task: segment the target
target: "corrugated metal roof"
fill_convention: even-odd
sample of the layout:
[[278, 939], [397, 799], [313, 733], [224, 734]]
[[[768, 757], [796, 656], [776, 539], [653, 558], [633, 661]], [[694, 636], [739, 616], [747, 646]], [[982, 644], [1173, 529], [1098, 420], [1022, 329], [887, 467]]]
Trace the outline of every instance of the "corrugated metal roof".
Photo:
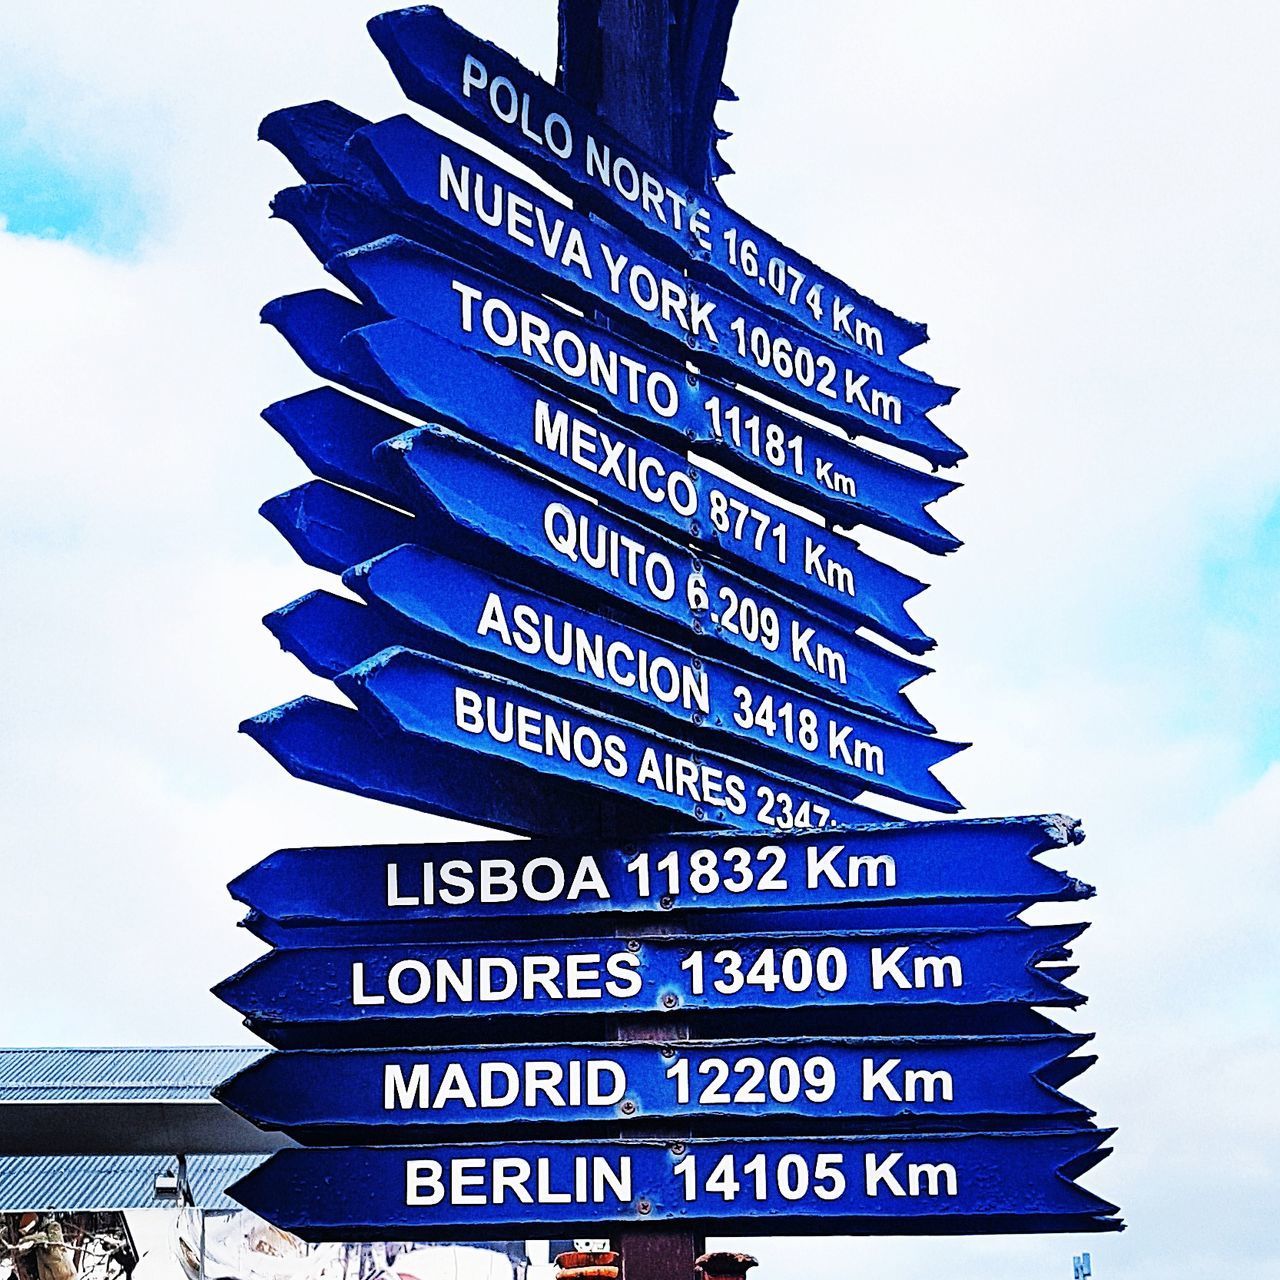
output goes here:
[[33, 1048], [0, 1050], [0, 1102], [129, 1100], [142, 1101], [207, 1100], [213, 1086], [267, 1053], [266, 1049], [253, 1046], [200, 1046], [192, 1047], [96, 1048]]
[[[178, 1173], [175, 1158], [155, 1155], [64, 1155], [60, 1156], [0, 1156], [0, 1212], [55, 1210], [64, 1212], [172, 1208], [178, 1203], [171, 1197], [156, 1197], [155, 1180], [158, 1175]], [[187, 1157], [187, 1175], [196, 1207], [212, 1210], [231, 1210], [241, 1207], [224, 1195], [223, 1190], [266, 1158], [263, 1154], [218, 1155], [195, 1155]]]

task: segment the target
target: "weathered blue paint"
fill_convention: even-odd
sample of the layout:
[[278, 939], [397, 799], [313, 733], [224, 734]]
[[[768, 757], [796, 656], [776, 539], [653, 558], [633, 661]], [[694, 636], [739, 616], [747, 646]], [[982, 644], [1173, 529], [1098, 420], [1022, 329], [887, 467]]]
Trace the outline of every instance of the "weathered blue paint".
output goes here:
[[312, 1027], [342, 1025], [356, 1042], [365, 1023], [407, 1023], [495, 1017], [637, 1016], [678, 1010], [692, 1021], [706, 1013], [741, 1015], [741, 1034], [770, 1027], [764, 1019], [789, 1010], [877, 1008], [912, 1009], [923, 1033], [934, 1009], [992, 1006], [1077, 1006], [1085, 1000], [1062, 981], [1071, 971], [1041, 965], [1066, 959], [1083, 924], [976, 930], [913, 930], [624, 939], [600, 936], [530, 942], [504, 940], [273, 950], [215, 987], [213, 993], [251, 1021]]
[[[300, 778], [536, 838], [453, 845], [281, 850], [233, 883], [251, 929], [277, 949], [216, 988], [266, 1040], [292, 1047], [231, 1084], [226, 1096], [254, 1119], [314, 1141], [420, 1141], [502, 1133], [502, 1145], [286, 1153], [237, 1186], [255, 1208], [312, 1238], [486, 1239], [529, 1231], [633, 1237], [637, 1225], [689, 1242], [695, 1232], [946, 1232], [1115, 1229], [1114, 1207], [1075, 1186], [1106, 1137], [1059, 1087], [1093, 1061], [1033, 1007], [1077, 1006], [1069, 946], [1083, 926], [1028, 927], [1015, 914], [1034, 900], [1078, 900], [1093, 891], [1036, 858], [1079, 837], [1063, 819], [855, 824], [873, 815], [846, 796], [866, 790], [954, 810], [931, 768], [952, 753], [901, 693], [925, 669], [851, 633], [863, 625], [918, 655], [933, 644], [903, 607], [923, 585], [866, 555], [827, 521], [866, 524], [939, 552], [958, 544], [925, 508], [955, 486], [771, 408], [749, 389], [944, 465], [965, 455], [927, 416], [952, 394], [900, 360], [925, 334], [787, 250], [696, 186], [732, 1], [675, 0], [671, 73], [636, 60], [646, 42], [589, 30], [599, 0], [562, 0], [565, 96], [429, 8], [381, 16], [370, 27], [409, 93], [521, 158], [575, 199], [572, 209], [405, 116], [374, 124], [329, 102], [272, 114], [261, 127], [308, 184], [279, 193], [273, 208], [361, 302], [318, 291], [278, 300], [263, 311], [313, 371], [416, 422], [326, 388], [271, 405], [264, 415], [320, 478], [263, 506], [306, 562], [342, 576], [365, 604], [317, 591], [265, 619], [283, 646], [353, 699], [358, 711], [304, 698], [241, 726]], [[703, 1040], [613, 1044], [658, 1016]], [[471, 1093], [486, 1072], [545, 1084], [503, 1099]], [[590, 1145], [518, 1141], [556, 1127], [612, 1135]], [[616, 1141], [627, 1124], [718, 1138]], [[751, 482], [819, 513], [813, 524], [751, 494]], [[613, 1084], [605, 1097], [555, 1092], [578, 1073]], [[645, 84], [692, 113], [655, 124]], [[693, 451], [739, 469], [748, 487], [711, 478]], [[608, 316], [608, 330], [557, 308], [545, 296]], [[404, 1094], [416, 1068], [431, 1100]], [[664, 40], [652, 8], [636, 29]], [[634, 129], [626, 142], [590, 110]], [[392, 1046], [326, 1054], [318, 1045]]]
[[[585, 320], [570, 316], [533, 295], [449, 258], [450, 242], [420, 254], [418, 304], [431, 329], [462, 347], [481, 351], [553, 387], [573, 387], [575, 395], [673, 445], [707, 452], [835, 521], [862, 523], [895, 534], [932, 551], [950, 551], [960, 544], [925, 508], [957, 487], [957, 483], [892, 461], [744, 395], [729, 384], [686, 369]], [[291, 223], [324, 262], [349, 249], [395, 233], [429, 241], [428, 228], [398, 221], [368, 193], [339, 186], [310, 186], [281, 192], [272, 211]], [[560, 350], [601, 352], [598, 364], [556, 358], [556, 346], [547, 346], [547, 359], [538, 345], [497, 341], [483, 323], [466, 322], [472, 305], [481, 313], [490, 300], [519, 318], [528, 333], [543, 325], [570, 345]], [[630, 369], [644, 370], [646, 379], [660, 377], [676, 391], [679, 406], [669, 417], [633, 391]], [[616, 389], [592, 372], [601, 363], [623, 371]], [[502, 274], [502, 265], [489, 264], [488, 271]]]
[[337, 574], [354, 565], [372, 558], [419, 535], [421, 521], [326, 482], [316, 479], [266, 501], [259, 512], [282, 534], [305, 563]]
[[275, 403], [263, 410], [262, 416], [291, 446], [316, 477], [346, 486], [391, 505], [403, 504], [405, 498], [380, 465], [374, 461], [372, 450], [380, 443], [403, 432], [408, 424], [403, 420], [327, 385]]
[[[1035, 1037], [955, 1037], [870, 1039], [773, 1039], [762, 1041], [500, 1045], [427, 1049], [277, 1052], [258, 1059], [216, 1089], [214, 1095], [260, 1127], [298, 1134], [320, 1144], [350, 1140], [405, 1142], [447, 1127], [476, 1127], [478, 1137], [497, 1125], [544, 1129], [571, 1124], [646, 1125], [657, 1119], [678, 1119], [696, 1132], [777, 1131], [777, 1122], [808, 1123], [827, 1133], [853, 1121], [905, 1124], [912, 1129], [1084, 1124], [1092, 1113], [1060, 1091], [1060, 1085], [1093, 1065], [1090, 1056], [1071, 1057], [1090, 1037], [1065, 1034]], [[526, 1087], [536, 1077], [543, 1088]]]
[[321, 100], [299, 106], [279, 109], [270, 113], [259, 123], [258, 138], [270, 144], [285, 156], [308, 184], [346, 184], [376, 188], [376, 178], [346, 146], [353, 133], [373, 122], [329, 100]]
[[[410, 323], [395, 320], [351, 332], [342, 351], [358, 350], [361, 365], [376, 367], [418, 417], [446, 424], [507, 456], [518, 458], [550, 477], [593, 492], [607, 506], [703, 548], [740, 574], [763, 574], [777, 589], [807, 597], [808, 607], [842, 625], [865, 624], [917, 653], [933, 645], [906, 611], [905, 602], [923, 590], [925, 584], [864, 553], [855, 542], [795, 516], [774, 503], [694, 466], [683, 456], [505, 370]], [[371, 456], [375, 446], [405, 431], [404, 421], [328, 388], [271, 406], [264, 414], [319, 476], [405, 506], [413, 494], [397, 490]]]
[[578, 699], [594, 705], [599, 697], [615, 702], [621, 711], [667, 732], [704, 738], [714, 730], [725, 749], [756, 760], [762, 751], [782, 772], [822, 785], [810, 768], [831, 775], [824, 785], [857, 785], [950, 812], [960, 806], [929, 771], [960, 749], [957, 744], [862, 717], [769, 680], [641, 632], [596, 610], [587, 610], [511, 580], [415, 546], [403, 546], [347, 573], [344, 585], [408, 623], [403, 642], [464, 664], [478, 663], [555, 692], [575, 688]]
[[[534, 1219], [544, 1231], [575, 1235], [600, 1234], [620, 1223], [702, 1229], [741, 1236], [815, 1233], [864, 1235], [1116, 1230], [1115, 1207], [1074, 1182], [1105, 1156], [1110, 1131], [1076, 1130], [1009, 1134], [931, 1135], [903, 1134], [817, 1139], [598, 1140], [587, 1143], [524, 1142], [379, 1148], [296, 1148], [279, 1151], [228, 1190], [234, 1199], [286, 1229], [313, 1240], [361, 1239], [390, 1234], [403, 1239], [444, 1240], [524, 1232]], [[498, 1168], [509, 1177], [501, 1204], [492, 1182]], [[718, 1167], [730, 1194], [707, 1187], [707, 1181]]]
[[[539, 593], [493, 579], [488, 597], [482, 571], [411, 548], [397, 549], [411, 569], [439, 566], [435, 576], [409, 582], [403, 608], [413, 608], [425, 591], [415, 622], [395, 616], [365, 587], [374, 608], [315, 591], [263, 619], [283, 648], [316, 674], [332, 679], [389, 647], [408, 647], [519, 680], [550, 694], [574, 693], [578, 699], [709, 750], [730, 752], [802, 785], [837, 791], [854, 786], [950, 813], [960, 806], [928, 769], [960, 749], [954, 744], [856, 716], [608, 621], [550, 600], [542, 611]], [[550, 647], [566, 644], [588, 654], [576, 667], [549, 658], [545, 627], [556, 627]], [[532, 616], [536, 608], [542, 618], [536, 652]], [[669, 679], [668, 694], [660, 697], [654, 686]], [[489, 618], [480, 635], [475, 624]], [[704, 695], [709, 712], [699, 710]], [[593, 669], [597, 655], [605, 665]]]
[[807, 597], [816, 609], [874, 628], [912, 652], [924, 652], [934, 644], [907, 612], [904, 603], [923, 591], [926, 584], [866, 554], [852, 541], [786, 511], [774, 502], [694, 466], [683, 455], [537, 386], [406, 321], [392, 321], [357, 330], [348, 338], [424, 418], [452, 426], [492, 448], [590, 493], [606, 505], [702, 547], [739, 572], [771, 580], [781, 590]]
[[381, 609], [366, 607], [355, 601], [319, 590], [311, 592], [264, 616], [263, 621], [284, 650], [294, 656], [312, 673], [330, 679], [385, 649], [405, 643], [406, 631]]
[[459, 755], [424, 742], [380, 733], [366, 720], [348, 708], [306, 696], [244, 721], [239, 727], [295, 777], [359, 795], [516, 834], [555, 834], [574, 837], [597, 837], [609, 833], [662, 831], [669, 823], [669, 815], [659, 809], [604, 797], [597, 801], [586, 800], [581, 791], [551, 776], [541, 777], [494, 760]]
[[[726, 285], [823, 336], [867, 351], [834, 323], [833, 301], [854, 307], [849, 321], [864, 321], [879, 328], [884, 357], [891, 362], [927, 339], [924, 325], [905, 320], [862, 295], [733, 212], [710, 190], [695, 190], [666, 173], [633, 145], [499, 48], [470, 34], [438, 9], [426, 7], [379, 15], [369, 29], [408, 97], [487, 138], [578, 199], [649, 237], [651, 242], [675, 248], [686, 269]], [[491, 94], [499, 78], [511, 83], [517, 114], [509, 120], [495, 113]], [[547, 125], [553, 114], [567, 126], [570, 147], [563, 157], [548, 145]], [[626, 199], [641, 174], [648, 174], [662, 191], [661, 199]], [[608, 181], [602, 181], [599, 167], [588, 167], [588, 152], [609, 156]], [[781, 291], [767, 279], [770, 261], [780, 262], [785, 281]], [[803, 301], [814, 284], [821, 290], [819, 317]], [[748, 240], [754, 245], [757, 270], [742, 262], [741, 245]], [[789, 266], [803, 277], [794, 300]], [[553, 139], [563, 152], [557, 123]], [[691, 223], [707, 227], [699, 234], [689, 228]]]
[[382, 718], [390, 727], [452, 749], [460, 763], [473, 753], [553, 775], [564, 784], [577, 783], [587, 797], [597, 791], [671, 810], [673, 825], [681, 820], [745, 830], [782, 830], [816, 828], [876, 819], [875, 811], [849, 802], [862, 788], [853, 777], [842, 790], [799, 782], [728, 755], [692, 748], [669, 736], [479, 670], [472, 670], [411, 649], [388, 649], [338, 677], [335, 683], [364, 713]]
[[[840, 423], [851, 431], [907, 449], [936, 464], [954, 464], [964, 453], [925, 416], [930, 410], [948, 402], [953, 391], [921, 379], [897, 375], [826, 348], [820, 339], [798, 339], [789, 332], [775, 332], [780, 324], [740, 306], [716, 316], [717, 328], [703, 323], [703, 310], [690, 322], [710, 331], [686, 336], [677, 318], [659, 326], [644, 304], [660, 294], [646, 292], [639, 302], [612, 290], [608, 273], [609, 256], [598, 231], [593, 243], [598, 254], [589, 274], [571, 269], [538, 269], [514, 253], [502, 264], [502, 273], [533, 289], [561, 295], [566, 301], [585, 308], [597, 306], [635, 326], [650, 342], [678, 355], [685, 349], [718, 374]], [[396, 235], [341, 254], [327, 265], [364, 300], [374, 302], [393, 315], [417, 320], [412, 267], [423, 248], [415, 240]], [[450, 203], [442, 205], [434, 241], [446, 240], [446, 227], [456, 226], [460, 235], [484, 223]], [[662, 268], [653, 260], [632, 263], [629, 271], [650, 273], [627, 277], [646, 281]], [[492, 251], [502, 251], [506, 232], [493, 230], [487, 243]], [[725, 306], [728, 300], [696, 294], [697, 307]], [[559, 205], [547, 207], [546, 218], [572, 218]], [[677, 287], [675, 281], [657, 274], [655, 289]]]
[[499, 275], [509, 267], [497, 252], [480, 245], [459, 246], [456, 232], [447, 227], [434, 225], [392, 206], [381, 189], [339, 184], [309, 184], [283, 189], [271, 201], [271, 215], [290, 224], [321, 263], [326, 263], [337, 255], [395, 234], [443, 253], [465, 251], [467, 258]]
[[717, 646], [732, 661], [784, 672], [786, 680], [820, 690], [826, 697], [913, 728], [932, 729], [899, 691], [929, 670], [846, 630], [834, 628], [782, 595], [700, 558], [685, 548], [556, 486], [443, 428], [428, 426], [399, 437], [378, 451], [415, 483], [413, 507], [430, 533], [416, 539], [468, 561], [482, 562], [495, 542], [529, 565], [521, 576], [555, 584], [555, 595], [592, 607], [603, 597], [626, 605], [645, 627], [678, 640], [692, 633]]
[[230, 894], [250, 908], [287, 925], [368, 923], [386, 928], [397, 922], [441, 920], [456, 928], [465, 914], [486, 928], [509, 916], [549, 915], [575, 929], [601, 914], [663, 917], [688, 908], [721, 915], [755, 907], [791, 924], [798, 909], [898, 906], [917, 911], [931, 903], [1002, 903], [1013, 909], [1032, 901], [1076, 901], [1092, 896], [1093, 888], [1039, 861], [1042, 854], [1059, 852], [1081, 838], [1078, 824], [1059, 815], [1019, 818], [883, 823], [830, 834], [776, 835], [748, 840], [733, 832], [646, 837], [636, 834], [619, 843], [567, 844], [561, 839], [283, 849], [273, 853], [230, 883]]
[[[416, 540], [464, 559], [490, 557], [494, 537], [525, 558], [532, 572], [550, 573], [562, 594], [586, 584], [594, 606], [602, 591], [648, 617], [646, 626], [709, 633], [739, 658], [782, 668], [788, 678], [819, 687], [827, 695], [914, 728], [931, 728], [901, 694], [891, 695], [928, 670], [855, 637], [839, 634], [776, 594], [750, 588], [740, 578], [637, 530], [623, 519], [610, 522], [619, 537], [649, 541], [679, 564], [686, 581], [678, 599], [660, 602], [644, 591], [554, 554], [537, 534], [550, 502], [586, 512], [594, 509], [501, 462], [491, 453], [467, 444], [448, 431], [431, 429], [399, 444], [432, 442], [428, 458], [420, 447], [389, 449], [415, 478], [417, 522], [411, 527], [393, 512], [316, 482], [270, 500], [262, 510], [308, 562], [339, 571], [358, 561], [337, 564], [328, 547], [307, 549], [308, 538], [333, 543], [344, 520], [361, 522], [365, 513], [374, 526], [342, 539], [343, 548], [366, 549], [365, 560], [404, 541]], [[724, 625], [711, 603], [748, 599], [772, 609], [790, 643], [771, 652]], [[307, 343], [305, 317], [318, 307], [342, 309], [353, 305], [325, 294], [300, 297], [305, 306], [294, 308], [295, 297], [274, 304], [275, 320], [319, 372], [329, 368]], [[695, 574], [708, 586], [708, 609], [686, 608]], [[305, 498], [306, 506], [335, 508], [310, 521], [299, 508]], [[476, 509], [495, 498], [500, 488], [506, 498], [495, 513]], [[334, 474], [332, 456], [324, 464]], [[836, 668], [845, 666], [845, 681]]]
[[[697, 189], [707, 189], [714, 178], [734, 171], [719, 153], [718, 142], [730, 135], [714, 121], [717, 102], [738, 99], [722, 80], [730, 29], [738, 0], [675, 0], [670, 6], [634, 5], [628, 0], [558, 0], [559, 53], [556, 84], [583, 109], [594, 113]], [[654, 58], [655, 48], [666, 56]]]
[[312, 290], [275, 299], [261, 310], [261, 321], [276, 328], [312, 372], [397, 408], [408, 408], [398, 402], [397, 393], [382, 380], [380, 372], [362, 360], [358, 349], [341, 350], [343, 340], [353, 329], [385, 319], [381, 312], [326, 290]]

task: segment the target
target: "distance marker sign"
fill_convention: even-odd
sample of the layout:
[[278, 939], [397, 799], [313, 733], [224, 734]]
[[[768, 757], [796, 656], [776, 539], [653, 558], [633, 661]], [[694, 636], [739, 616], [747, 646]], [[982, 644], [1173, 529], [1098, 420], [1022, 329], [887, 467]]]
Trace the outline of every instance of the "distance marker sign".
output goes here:
[[405, 1050], [280, 1051], [259, 1059], [219, 1088], [217, 1096], [257, 1124], [326, 1142], [357, 1135], [363, 1142], [437, 1140], [457, 1128], [511, 1126], [552, 1137], [566, 1125], [642, 1125], [657, 1118], [677, 1120], [705, 1131], [752, 1133], [788, 1125], [798, 1115], [827, 1129], [884, 1120], [947, 1127], [1057, 1127], [1086, 1122], [1089, 1113], [1059, 1088], [1093, 1063], [1090, 1056], [1071, 1056], [1088, 1038], [1065, 1035], [842, 1039], [775, 1039], [764, 1041], [502, 1045]]
[[941, 425], [954, 390], [906, 361], [926, 332], [730, 209], [717, 190], [724, 53], [736, 0], [562, 0], [554, 86], [428, 5], [380, 15], [368, 27], [405, 93], [432, 114], [370, 120], [325, 99], [273, 111], [259, 129], [299, 176], [270, 205], [335, 283], [274, 298], [260, 313], [316, 377], [262, 412], [310, 473], [259, 509], [304, 563], [335, 579], [266, 614], [270, 635], [333, 695], [299, 698], [245, 720], [240, 728], [297, 778], [482, 828], [458, 840], [429, 827], [411, 843], [278, 848], [229, 884], [265, 953], [213, 989], [273, 1051], [215, 1090], [250, 1122], [294, 1140], [229, 1190], [240, 1203], [309, 1240], [488, 1241], [511, 1237], [607, 1239], [606, 1253], [575, 1252], [560, 1280], [692, 1280], [705, 1235], [926, 1234], [1119, 1230], [1115, 1207], [1077, 1183], [1107, 1152], [1108, 1133], [1066, 1088], [1095, 1061], [1056, 1013], [1082, 1005], [1071, 948], [1088, 925], [1032, 909], [1093, 896], [1057, 860], [1084, 838], [1076, 820], [1053, 815], [920, 821], [960, 811], [946, 763], [965, 745], [940, 735], [914, 699], [936, 641], [919, 605], [924, 571], [961, 545], [934, 512], [965, 453]]
[[1076, 1185], [1074, 1179], [1102, 1158], [1106, 1131], [954, 1135], [895, 1134], [863, 1138], [658, 1141], [514, 1142], [419, 1148], [294, 1149], [277, 1152], [231, 1189], [240, 1202], [309, 1240], [363, 1239], [382, 1231], [413, 1239], [490, 1238], [494, 1233], [521, 1234], [533, 1212], [546, 1228], [565, 1234], [630, 1222], [693, 1222], [746, 1235], [808, 1232], [867, 1234], [910, 1232], [923, 1217], [933, 1232], [1080, 1231], [1115, 1229], [1114, 1207]]
[[923, 1010], [919, 1025], [927, 1027], [932, 1007], [1077, 1006], [1085, 999], [1064, 985], [1053, 965], [1069, 957], [1069, 944], [1085, 926], [1014, 926], [1001, 929], [908, 931], [676, 939], [583, 937], [575, 940], [276, 949], [217, 986], [215, 992], [271, 1040], [270, 1028], [304, 1027], [342, 1043], [385, 1042], [388, 1021], [411, 1024], [397, 1033], [414, 1039], [419, 1023], [501, 1018], [560, 1017], [635, 1016], [680, 1011], [692, 1014], [733, 1012], [738, 1028], [771, 1028], [786, 1011], [811, 1009], [908, 1008]]
[[1079, 833], [1070, 820], [1049, 816], [1018, 819], [881, 824], [824, 836], [781, 836], [748, 840], [731, 833], [633, 838], [624, 845], [554, 839], [292, 849], [278, 850], [231, 882], [232, 895], [252, 909], [284, 923], [400, 923], [406, 919], [437, 920], [462, 913], [487, 920], [547, 912], [562, 921], [569, 915], [640, 914], [688, 907], [715, 913], [755, 906], [784, 914], [797, 908], [974, 901], [1068, 901], [1091, 896], [1092, 888], [1041, 863], [1039, 855], [1066, 847]]

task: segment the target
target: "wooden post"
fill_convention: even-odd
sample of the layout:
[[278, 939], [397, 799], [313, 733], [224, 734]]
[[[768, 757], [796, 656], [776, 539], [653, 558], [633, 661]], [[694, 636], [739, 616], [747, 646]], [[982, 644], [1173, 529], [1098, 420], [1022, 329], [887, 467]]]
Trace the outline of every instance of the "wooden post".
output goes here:
[[716, 102], [723, 96], [722, 79], [728, 36], [738, 0], [559, 0], [559, 86], [570, 96], [599, 116], [670, 172], [698, 190], [706, 190], [718, 173], [711, 156], [716, 127], [713, 115]]
[[[559, 86], [674, 175], [698, 190], [706, 190], [717, 171], [713, 158], [714, 108], [719, 97], [729, 29], [738, 0], [559, 0]], [[706, 1240], [692, 1229], [634, 1227], [626, 1228], [613, 1243], [620, 1257], [622, 1280], [693, 1280]], [[687, 1020], [677, 1016], [631, 1020], [618, 1023], [617, 1039], [662, 1041], [690, 1038]], [[626, 1131], [631, 1136], [661, 1137], [677, 1141], [690, 1136], [685, 1130], [663, 1128]], [[656, 921], [626, 932], [631, 937], [673, 932]]]

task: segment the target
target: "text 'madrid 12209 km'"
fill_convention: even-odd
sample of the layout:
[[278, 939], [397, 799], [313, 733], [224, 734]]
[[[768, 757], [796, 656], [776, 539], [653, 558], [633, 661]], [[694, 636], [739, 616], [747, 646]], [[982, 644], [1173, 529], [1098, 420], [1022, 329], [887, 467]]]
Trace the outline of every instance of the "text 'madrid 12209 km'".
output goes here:
[[[221, 1086], [218, 1096], [257, 1124], [297, 1138], [231, 1188], [238, 1201], [313, 1240], [609, 1237], [628, 1260], [648, 1236], [1101, 1231], [1120, 1227], [1115, 1207], [1079, 1185], [1110, 1137], [1065, 1087], [1094, 1061], [1051, 1011], [1078, 1006], [1069, 951], [1083, 924], [1027, 924], [1032, 904], [1086, 900], [1094, 891], [1052, 864], [1083, 837], [1064, 817], [968, 818], [934, 770], [962, 747], [939, 736], [908, 694], [934, 644], [908, 609], [925, 584], [887, 561], [897, 539], [919, 560], [959, 545], [931, 511], [964, 453], [930, 418], [953, 394], [904, 359], [926, 332], [781, 243], [721, 202], [713, 120], [734, 0], [657, 0], [633, 22], [613, 0], [560, 0], [560, 72], [554, 86], [430, 6], [386, 12], [369, 29], [416, 112], [373, 122], [327, 100], [273, 112], [261, 128], [302, 178], [273, 202], [336, 283], [272, 301], [262, 314], [322, 382], [263, 413], [315, 475], [262, 509], [304, 561], [341, 579], [267, 615], [269, 630], [337, 696], [294, 700], [241, 726], [294, 776], [503, 833], [495, 840], [279, 849], [231, 883], [267, 953], [215, 989], [276, 1050]], [[945, 816], [891, 821], [884, 800]]]

